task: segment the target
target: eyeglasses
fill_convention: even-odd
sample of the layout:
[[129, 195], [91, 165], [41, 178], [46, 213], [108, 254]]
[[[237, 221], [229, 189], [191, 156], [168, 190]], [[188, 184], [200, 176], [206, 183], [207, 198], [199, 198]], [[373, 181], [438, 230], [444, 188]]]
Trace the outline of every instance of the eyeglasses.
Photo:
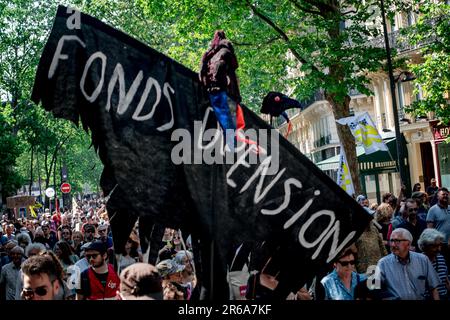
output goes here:
[[352, 265], [355, 265], [355, 260], [352, 260], [348, 261], [338, 261], [338, 263], [345, 267], [346, 266], [350, 265], [348, 264]]
[[22, 293], [23, 296], [25, 300], [29, 300], [33, 298], [35, 294], [39, 296], [45, 296], [47, 293], [48, 292], [46, 287], [44, 286], [40, 286], [42, 287], [38, 287], [35, 289], [34, 290], [30, 288], [23, 288]]
[[405, 241], [410, 241], [406, 239], [392, 239], [388, 241], [392, 244], [396, 244], [397, 245], [402, 242]]
[[418, 208], [408, 208], [408, 212], [417, 212], [418, 210]]
[[97, 254], [86, 254], [85, 256], [87, 260], [90, 260], [91, 258], [96, 259], [99, 254], [95, 253]]

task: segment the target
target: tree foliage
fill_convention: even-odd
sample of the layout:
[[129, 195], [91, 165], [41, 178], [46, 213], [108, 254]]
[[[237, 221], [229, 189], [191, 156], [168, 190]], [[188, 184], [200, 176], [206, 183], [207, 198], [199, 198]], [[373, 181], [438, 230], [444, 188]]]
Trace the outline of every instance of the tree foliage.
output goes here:
[[407, 110], [419, 116], [425, 115], [429, 112], [435, 112], [436, 117], [446, 124], [450, 124], [450, 5], [443, 3], [445, 2], [434, 3], [427, 1], [420, 1], [416, 0], [420, 17], [416, 25], [408, 31], [409, 40], [414, 44], [419, 45], [425, 44], [422, 49], [423, 59], [420, 63], [410, 65], [411, 70], [415, 74], [416, 94], [419, 93], [419, 87], [422, 91], [423, 95], [423, 100], [415, 101]]
[[94, 188], [98, 183], [101, 163], [93, 150], [88, 149], [90, 143], [89, 139], [83, 131], [67, 121], [56, 119], [50, 114], [30, 101], [31, 90], [33, 86], [35, 74], [43, 47], [49, 34], [59, 1], [36, 0], [31, 2], [24, 0], [0, 0], [0, 75], [0, 97], [3, 102], [0, 108], [0, 146], [0, 171], [0, 182], [3, 186], [2, 191], [3, 197], [13, 193], [24, 181], [28, 184], [30, 180], [37, 181], [42, 178], [43, 188], [60, 182], [60, 168], [65, 162], [69, 168], [69, 176], [74, 178], [71, 182], [75, 190], [80, 190], [85, 183], [91, 184]]

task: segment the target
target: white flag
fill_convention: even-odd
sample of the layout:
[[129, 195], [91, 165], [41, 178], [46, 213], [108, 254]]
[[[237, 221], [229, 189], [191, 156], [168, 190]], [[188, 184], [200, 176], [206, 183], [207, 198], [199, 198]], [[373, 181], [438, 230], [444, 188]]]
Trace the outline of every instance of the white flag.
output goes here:
[[343, 125], [348, 125], [357, 142], [363, 145], [366, 154], [370, 154], [375, 152], [379, 150], [384, 151], [389, 151], [386, 145], [383, 141], [374, 124], [368, 113], [366, 112], [355, 116], [343, 118], [335, 121]]
[[348, 165], [343, 147], [341, 146], [340, 158], [338, 172], [337, 182], [340, 187], [344, 190], [352, 197], [355, 192], [351, 176]]

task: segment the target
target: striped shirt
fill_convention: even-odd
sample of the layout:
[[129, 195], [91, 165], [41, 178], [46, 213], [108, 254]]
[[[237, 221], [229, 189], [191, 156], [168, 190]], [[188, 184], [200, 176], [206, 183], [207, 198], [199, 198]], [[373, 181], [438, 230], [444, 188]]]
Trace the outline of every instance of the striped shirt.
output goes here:
[[[448, 274], [448, 270], [444, 256], [440, 254], [438, 254], [435, 259], [432, 263], [433, 267], [436, 271], [441, 281], [437, 288], [439, 293], [439, 297], [443, 298], [447, 297], [447, 289], [445, 283], [446, 285]], [[431, 294], [427, 291], [426, 295], [427, 295], [428, 298]]]

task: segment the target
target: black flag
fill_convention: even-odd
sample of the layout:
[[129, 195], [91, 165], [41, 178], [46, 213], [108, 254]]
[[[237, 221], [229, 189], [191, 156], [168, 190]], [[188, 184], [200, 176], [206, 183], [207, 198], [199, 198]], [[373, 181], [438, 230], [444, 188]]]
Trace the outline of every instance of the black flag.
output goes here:
[[[223, 136], [220, 131], [207, 131], [218, 127], [205, 90], [200, 85], [194, 72], [127, 35], [87, 15], [74, 12], [60, 5], [50, 36], [42, 54], [31, 98], [56, 116], [78, 123], [80, 119], [84, 129], [90, 131], [93, 143], [105, 167], [101, 179], [101, 185], [109, 200], [107, 206], [116, 251], [121, 251], [137, 219], [142, 233], [149, 232], [151, 224], [183, 229], [183, 234], [192, 234], [199, 244], [202, 257], [199, 268], [206, 288], [212, 289], [208, 298], [215, 299], [226, 298], [224, 282], [228, 251], [245, 241], [259, 243], [270, 242], [282, 253], [279, 265], [279, 285], [276, 290], [281, 298], [290, 291], [295, 290], [313, 276], [318, 268], [329, 262], [342, 250], [356, 240], [371, 218], [360, 206], [293, 146], [251, 111], [243, 107], [247, 133], [255, 133], [253, 140], [266, 150], [254, 160], [255, 150], [250, 143], [245, 150], [233, 155], [233, 161], [226, 161], [229, 152], [223, 150]], [[73, 22], [75, 13], [81, 19], [78, 24]]]

